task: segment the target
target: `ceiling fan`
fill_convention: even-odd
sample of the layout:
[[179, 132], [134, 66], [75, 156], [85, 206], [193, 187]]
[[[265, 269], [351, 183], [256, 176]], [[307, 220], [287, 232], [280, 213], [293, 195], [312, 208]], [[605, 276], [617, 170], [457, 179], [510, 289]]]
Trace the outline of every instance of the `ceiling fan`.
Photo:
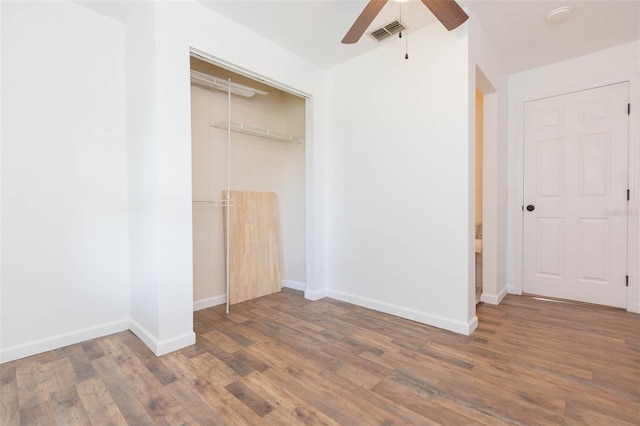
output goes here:
[[[467, 20], [468, 16], [455, 0], [420, 0], [445, 27], [450, 31], [456, 28]], [[345, 36], [342, 41], [343, 44], [352, 44], [358, 41], [383, 7], [389, 0], [370, 0]]]

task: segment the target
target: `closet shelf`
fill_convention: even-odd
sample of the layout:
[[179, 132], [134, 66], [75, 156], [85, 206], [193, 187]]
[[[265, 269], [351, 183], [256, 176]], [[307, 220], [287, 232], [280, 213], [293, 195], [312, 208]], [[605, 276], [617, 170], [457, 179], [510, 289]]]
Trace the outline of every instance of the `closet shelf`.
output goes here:
[[[304, 141], [302, 136], [295, 136], [277, 132], [243, 123], [230, 122], [231, 131], [277, 141], [284, 142], [296, 142], [300, 144]], [[227, 130], [228, 126], [228, 121], [222, 121], [214, 125], [214, 127]]]

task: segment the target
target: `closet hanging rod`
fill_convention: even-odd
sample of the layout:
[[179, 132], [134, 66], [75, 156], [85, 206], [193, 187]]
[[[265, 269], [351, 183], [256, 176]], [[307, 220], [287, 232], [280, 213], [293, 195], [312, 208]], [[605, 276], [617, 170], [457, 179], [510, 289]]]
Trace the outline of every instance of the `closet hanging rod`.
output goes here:
[[197, 71], [191, 70], [191, 83], [193, 84], [209, 90], [216, 90], [226, 92], [230, 90], [231, 94], [249, 98], [257, 94], [264, 96], [269, 93], [267, 92], [235, 83], [230, 83], [229, 81], [217, 78]]
[[[219, 199], [205, 200], [198, 200], [194, 199], [191, 203], [209, 204], [215, 207], [226, 207], [227, 205], [227, 200], [225, 199], [217, 200]], [[233, 201], [231, 198], [229, 201], [229, 206], [233, 206]]]
[[[283, 142], [294, 142], [301, 144], [304, 140], [302, 136], [295, 136], [278, 132], [242, 123], [234, 122], [230, 122], [230, 130], [236, 132], [249, 135], [263, 138]], [[214, 125], [214, 127], [227, 130], [229, 123], [226, 121], [221, 121]]]

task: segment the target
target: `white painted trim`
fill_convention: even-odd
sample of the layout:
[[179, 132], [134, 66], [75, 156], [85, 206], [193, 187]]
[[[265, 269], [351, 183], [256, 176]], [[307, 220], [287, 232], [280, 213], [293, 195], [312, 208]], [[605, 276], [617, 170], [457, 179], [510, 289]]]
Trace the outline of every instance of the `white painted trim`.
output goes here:
[[290, 280], [282, 280], [281, 283], [281, 287], [289, 288], [301, 291], [306, 291], [307, 287], [306, 283]]
[[193, 312], [208, 308], [220, 305], [226, 303], [226, 293], [221, 295], [215, 296], [208, 298], [198, 300], [193, 302]]
[[154, 352], [156, 356], [161, 356], [166, 354], [183, 348], [187, 346], [192, 345], [196, 343], [196, 334], [192, 331], [179, 336], [174, 337], [170, 339], [166, 339], [162, 340], [158, 346], [157, 351]]
[[328, 297], [338, 300], [353, 304], [400, 317], [443, 329], [466, 335], [470, 335], [478, 326], [478, 320], [475, 315], [467, 324], [447, 318], [422, 312], [383, 302], [330, 289], [326, 291]]
[[127, 319], [78, 330], [68, 333], [60, 334], [26, 343], [6, 348], [0, 352], [0, 363], [12, 361], [45, 352], [112, 334], [127, 330], [129, 329], [129, 320]]
[[155, 353], [159, 345], [158, 340], [144, 327], [140, 325], [136, 320], [130, 319], [129, 324], [129, 329], [148, 347]]
[[507, 294], [521, 295], [522, 293], [522, 289], [515, 286], [507, 286]]
[[627, 290], [627, 311], [640, 313], [640, 196], [640, 110], [640, 73], [636, 73], [629, 78], [629, 100], [631, 107], [629, 118], [629, 148], [628, 155], [629, 159], [628, 182], [631, 198], [628, 204], [628, 230], [627, 273], [629, 277], [629, 286]]
[[304, 297], [309, 300], [316, 301], [321, 299], [327, 297], [328, 290], [324, 289], [316, 291], [314, 291], [307, 289], [306, 291], [305, 289]]
[[195, 343], [195, 332], [189, 332], [182, 335], [160, 341], [144, 327], [134, 320], [132, 318], [129, 323], [129, 329], [139, 338], [143, 341], [156, 356], [160, 356], [191, 345]]
[[262, 82], [265, 84], [305, 99], [310, 98], [312, 95], [277, 81], [225, 60], [219, 57], [216, 57], [198, 49], [191, 47], [190, 50], [190, 55], [196, 58], [235, 73], [254, 80]]
[[504, 298], [507, 294], [508, 290], [509, 289], [505, 287], [496, 294], [489, 294], [483, 293], [481, 296], [481, 301], [486, 303], [495, 305], [499, 305]]

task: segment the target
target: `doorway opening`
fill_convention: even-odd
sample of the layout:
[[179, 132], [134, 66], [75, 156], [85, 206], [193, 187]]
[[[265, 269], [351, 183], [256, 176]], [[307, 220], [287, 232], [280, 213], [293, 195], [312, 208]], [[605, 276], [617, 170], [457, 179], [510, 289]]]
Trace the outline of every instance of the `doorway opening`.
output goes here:
[[476, 153], [475, 162], [476, 173], [474, 177], [476, 202], [475, 206], [475, 241], [475, 268], [474, 293], [476, 305], [479, 301], [495, 305], [499, 304], [506, 294], [505, 275], [506, 241], [506, 188], [504, 176], [506, 175], [506, 158], [504, 146], [505, 136], [501, 130], [499, 116], [500, 96], [495, 87], [480, 68], [476, 65], [475, 72], [475, 146]]

